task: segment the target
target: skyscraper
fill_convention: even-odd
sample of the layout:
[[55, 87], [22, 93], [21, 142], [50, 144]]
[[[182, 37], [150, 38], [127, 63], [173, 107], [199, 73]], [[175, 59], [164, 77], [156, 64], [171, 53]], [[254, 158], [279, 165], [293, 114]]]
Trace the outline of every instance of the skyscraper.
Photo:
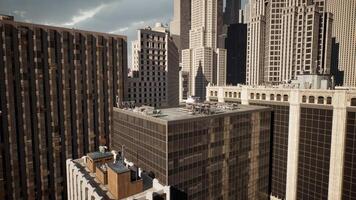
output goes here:
[[218, 37], [222, 34], [222, 16], [223, 0], [193, 0], [191, 8], [191, 24], [189, 48], [182, 51], [182, 70], [189, 73], [190, 78], [189, 83], [189, 95], [193, 96], [197, 96], [203, 99], [205, 98], [205, 88], [208, 83], [223, 85], [226, 83], [226, 50], [221, 48]]
[[125, 109], [114, 108], [115, 112], [114, 131], [112, 138], [112, 148], [120, 148], [125, 145], [125, 157], [139, 166], [146, 171], [152, 171], [157, 179], [163, 184], [168, 184], [186, 192], [190, 200], [210, 199], [268, 200], [269, 196], [270, 133], [271, 112], [269, 108], [257, 106], [240, 106], [229, 104], [222, 104], [216, 105], [193, 103], [184, 108], [180, 107], [167, 109], [151, 110], [147, 108]]
[[116, 35], [17, 22], [0, 18], [0, 25], [0, 123], [0, 199], [66, 199], [66, 159], [80, 157], [102, 145], [108, 145], [112, 128], [112, 112], [115, 101], [123, 99], [124, 84], [123, 79], [126, 73], [126, 37]]
[[179, 51], [180, 62], [181, 60], [181, 50], [184, 49], [188, 49], [189, 47], [189, 31], [191, 28], [191, 1], [193, 0], [174, 0], [174, 14], [173, 19], [170, 25], [170, 29], [171, 35]]
[[246, 50], [247, 44], [247, 24], [238, 23], [236, 24], [229, 24], [227, 28], [227, 36], [225, 40], [225, 47], [227, 51], [227, 58], [226, 79], [226, 84], [229, 85], [246, 84], [246, 54], [247, 48]]
[[156, 27], [143, 29], [138, 30], [138, 40], [132, 42], [132, 48], [133, 52], [132, 57], [133, 68], [131, 77], [128, 77], [127, 82], [127, 92], [125, 95], [125, 100], [134, 101], [138, 105], [148, 105], [156, 107], [167, 107], [178, 106], [179, 102], [179, 57], [178, 50], [167, 28], [162, 26], [163, 25], [157, 22]]
[[327, 11], [332, 13], [334, 21], [333, 26], [333, 32], [332, 36], [336, 38], [336, 42], [339, 46], [339, 68], [344, 71], [344, 86], [356, 86], [356, 48], [355, 50], [356, 42], [356, 1], [352, 0], [327, 0]]
[[[289, 1], [283, 11], [282, 17], [281, 52], [281, 65], [279, 80], [281, 82], [287, 82], [296, 78], [297, 75], [302, 74], [330, 74], [332, 39], [331, 41], [332, 21], [332, 17], [330, 13], [325, 12], [325, 0], [316, 0], [303, 3], [299, 1]], [[269, 66], [267, 69], [267, 78], [271, 74]], [[269, 78], [265, 82], [273, 82], [276, 80]], [[267, 60], [267, 66], [272, 62]]]
[[331, 56], [331, 41], [332, 15], [326, 12], [325, 5], [325, 0], [316, 0], [300, 1], [292, 0], [286, 1], [282, 0], [270, 1], [250, 0], [250, 21], [248, 31], [247, 79], [247, 83], [255, 85], [266, 83], [276, 84], [296, 79], [297, 75], [302, 74], [330, 74]]
[[283, 87], [228, 86], [222, 87], [213, 86], [207, 88], [207, 101], [213, 101], [264, 106], [272, 108], [272, 141], [271, 176], [270, 183], [272, 200], [327, 199], [354, 199], [356, 194], [355, 190], [356, 184], [356, 116], [356, 89], [329, 90], [293, 88]]
[[240, 19], [241, 1], [242, 0], [226, 0], [226, 4], [224, 14], [224, 24], [235, 24], [239, 23], [241, 19]]

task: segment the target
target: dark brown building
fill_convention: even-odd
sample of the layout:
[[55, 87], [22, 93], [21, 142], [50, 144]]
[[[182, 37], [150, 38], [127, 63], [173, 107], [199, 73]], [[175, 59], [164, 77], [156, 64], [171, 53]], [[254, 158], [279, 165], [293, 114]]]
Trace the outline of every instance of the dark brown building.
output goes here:
[[286, 199], [290, 200], [305, 199], [356, 199], [355, 187], [356, 187], [356, 110], [356, 90], [352, 88], [338, 88], [334, 90], [282, 88], [271, 87], [233, 86], [219, 87], [213, 86], [207, 88], [208, 100], [213, 101], [264, 106], [272, 108], [272, 142], [270, 183], [271, 199]]
[[122, 36], [24, 23], [14, 21], [10, 18], [1, 18], [0, 23], [0, 155], [0, 199], [66, 199], [66, 158], [77, 158], [97, 149], [99, 145], [108, 145], [112, 128], [112, 120], [113, 108], [116, 97], [123, 98], [123, 78], [126, 73], [126, 37]]
[[241, 106], [237, 109], [227, 105], [216, 108], [212, 106], [213, 114], [199, 114], [200, 108], [194, 111], [184, 108], [171, 108], [158, 111], [136, 110], [136, 111], [114, 108], [114, 128], [110, 147], [118, 149], [124, 145], [124, 153], [126, 157], [141, 166], [144, 170], [153, 171], [155, 175], [162, 183], [174, 186], [188, 194], [188, 199], [268, 199], [269, 194], [270, 125], [271, 115], [270, 108], [254, 106]]

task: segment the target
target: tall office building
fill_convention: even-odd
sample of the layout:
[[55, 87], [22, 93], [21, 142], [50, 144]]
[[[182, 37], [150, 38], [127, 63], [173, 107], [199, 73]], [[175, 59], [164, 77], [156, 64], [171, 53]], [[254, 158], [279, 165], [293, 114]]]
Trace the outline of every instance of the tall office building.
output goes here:
[[226, 76], [226, 84], [229, 85], [246, 84], [246, 63], [247, 41], [247, 26], [248, 25], [244, 24], [243, 10], [241, 10], [241, 0], [227, 0], [224, 15], [224, 31], [223, 35], [224, 41], [224, 47], [227, 51]]
[[138, 29], [138, 40], [132, 42], [132, 52], [133, 50], [132, 61], [133, 65], [131, 77], [128, 77], [127, 82], [127, 93], [125, 93], [125, 100], [130, 101], [134, 101], [138, 105], [148, 105], [156, 107], [168, 107], [177, 106], [179, 103], [179, 56], [177, 47], [174, 43], [169, 31], [159, 23], [157, 23], [155, 28]]
[[114, 132], [112, 136], [112, 148], [120, 148], [124, 145], [126, 158], [134, 162], [144, 170], [153, 172], [158, 180], [165, 185], [169, 184], [187, 193], [189, 199], [216, 199], [267, 200], [269, 196], [270, 133], [271, 113], [269, 108], [257, 106], [238, 106], [230, 104], [222, 104], [216, 105], [193, 103], [184, 107], [155, 110], [148, 108], [123, 109], [115, 108], [114, 121]]
[[248, 28], [247, 45], [246, 71], [246, 83], [252, 85], [257, 85], [263, 83], [264, 71], [264, 65], [265, 43], [266, 22], [265, 11], [265, 7], [264, 0], [250, 0], [248, 9], [250, 9], [248, 18], [249, 18]]
[[302, 74], [330, 74], [331, 56], [331, 45], [332, 15], [326, 11], [326, 7], [325, 0], [311, 0], [303, 1], [291, 0], [287, 1], [281, 0], [272, 1], [250, 0], [250, 21], [248, 31], [247, 83], [253, 85], [259, 85], [265, 83], [276, 84], [296, 79], [297, 75]]
[[192, 0], [191, 11], [191, 24], [189, 48], [182, 51], [182, 71], [189, 73], [189, 96], [195, 96], [205, 99], [205, 87], [210, 83], [212, 84], [225, 85], [226, 81], [226, 50], [220, 48], [222, 45], [218, 37], [222, 34], [222, 20], [223, 0]]
[[354, 199], [356, 194], [355, 190], [356, 184], [356, 136], [356, 90], [341, 88], [340, 90], [300, 89], [284, 87], [268, 87], [236, 86], [216, 87], [207, 87], [207, 100], [248, 105], [258, 105], [272, 108], [272, 138], [271, 177], [271, 200], [285, 199], [289, 200], [306, 199]]
[[226, 84], [229, 85], [246, 84], [246, 69], [247, 35], [247, 24], [238, 23], [236, 24], [229, 24], [227, 28], [227, 36], [225, 40], [225, 47], [227, 51], [227, 58], [226, 79]]
[[224, 14], [224, 24], [235, 24], [240, 23], [242, 19], [241, 18], [240, 14], [241, 6], [241, 0], [226, 0], [226, 4]]
[[115, 100], [122, 100], [124, 88], [123, 79], [126, 73], [126, 37], [115, 35], [17, 22], [12, 20], [7, 20], [2, 17], [0, 21], [0, 134], [0, 199], [66, 199], [66, 159], [80, 157], [102, 145], [108, 145], [112, 128], [112, 113]]
[[327, 0], [327, 11], [332, 13], [334, 21], [333, 26], [333, 32], [332, 36], [336, 38], [336, 42], [339, 46], [339, 59], [338, 57], [339, 65], [339, 69], [344, 71], [344, 86], [356, 86], [356, 48], [355, 50], [356, 42], [356, 1], [352, 0]]
[[180, 62], [181, 60], [181, 50], [184, 49], [188, 49], [189, 47], [189, 31], [191, 28], [191, 1], [193, 0], [174, 0], [174, 14], [172, 22], [170, 24], [170, 29], [171, 35], [179, 51]]

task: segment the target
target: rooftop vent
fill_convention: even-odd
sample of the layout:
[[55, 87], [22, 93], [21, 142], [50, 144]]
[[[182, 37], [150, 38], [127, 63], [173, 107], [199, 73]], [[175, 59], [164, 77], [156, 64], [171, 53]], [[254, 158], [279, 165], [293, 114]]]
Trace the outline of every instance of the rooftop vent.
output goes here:
[[162, 111], [158, 109], [153, 108], [155, 107], [145, 106], [140, 106], [142, 107], [138, 107], [133, 110], [135, 112], [141, 113], [142, 114], [151, 116], [156, 117], [158, 117], [162, 115]]
[[106, 146], [99, 146], [99, 152], [104, 153], [106, 152], [107, 148]]

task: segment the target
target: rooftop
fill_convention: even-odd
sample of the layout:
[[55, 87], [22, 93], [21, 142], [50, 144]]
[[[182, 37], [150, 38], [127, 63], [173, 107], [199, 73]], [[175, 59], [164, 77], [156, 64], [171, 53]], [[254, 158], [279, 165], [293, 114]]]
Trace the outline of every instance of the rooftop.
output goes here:
[[201, 118], [208, 118], [212, 116], [218, 116], [256, 111], [270, 110], [270, 108], [259, 106], [230, 104], [226, 103], [202, 103], [200, 104], [191, 104], [184, 107], [167, 108], [158, 110], [152, 108], [150, 111], [147, 107], [143, 107], [145, 109], [141, 109], [142, 107], [131, 109], [129, 108], [119, 109], [121, 108], [114, 108], [114, 111], [120, 111], [138, 117], [142, 116], [142, 118], [154, 118], [163, 122], [185, 120]]
[[91, 152], [93, 153], [88, 153], [87, 156], [91, 158], [93, 160], [94, 160], [110, 157], [114, 155], [110, 152]]
[[130, 171], [122, 162], [117, 162], [115, 163], [111, 162], [113, 163], [108, 163], [108, 165], [107, 166], [117, 173], [122, 173]]

